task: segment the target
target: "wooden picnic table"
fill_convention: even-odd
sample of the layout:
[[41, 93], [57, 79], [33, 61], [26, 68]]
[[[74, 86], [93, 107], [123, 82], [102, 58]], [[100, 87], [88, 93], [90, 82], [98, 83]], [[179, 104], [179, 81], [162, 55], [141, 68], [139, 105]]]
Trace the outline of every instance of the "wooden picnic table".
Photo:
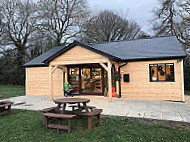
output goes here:
[[[58, 104], [57, 107], [46, 108], [46, 109], [41, 110], [43, 113], [43, 123], [45, 124], [46, 128], [56, 128], [57, 130], [60, 129], [67, 129], [69, 134], [71, 130], [71, 119], [76, 116], [85, 117], [87, 117], [88, 121], [88, 130], [90, 130], [100, 122], [100, 118], [101, 112], [104, 110], [100, 109], [95, 109], [97, 108], [93, 106], [89, 106], [85, 105], [89, 102], [90, 102], [90, 99], [84, 98], [60, 98], [62, 99], [57, 99], [53, 101], [57, 104]], [[59, 124], [57, 124], [49, 123], [49, 120], [53, 118], [54, 119], [58, 118], [59, 120]], [[62, 124], [61, 123], [61, 119], [66, 119], [68, 120], [68, 124], [67, 126]], [[71, 109], [73, 110], [66, 110], [66, 106], [68, 104], [73, 104], [68, 106], [73, 108]]]
[[[86, 104], [86, 103], [90, 102], [90, 99], [84, 98], [62, 98], [54, 100], [55, 103], [58, 104], [57, 107], [58, 112], [61, 108], [62, 105], [62, 113], [69, 112], [67, 111], [66, 110], [66, 105], [69, 104], [78, 104], [78, 110], [79, 108], [78, 112], [83, 111], [81, 110], [86, 110], [84, 111], [88, 112], [88, 108]], [[81, 105], [82, 102], [82, 107]]]

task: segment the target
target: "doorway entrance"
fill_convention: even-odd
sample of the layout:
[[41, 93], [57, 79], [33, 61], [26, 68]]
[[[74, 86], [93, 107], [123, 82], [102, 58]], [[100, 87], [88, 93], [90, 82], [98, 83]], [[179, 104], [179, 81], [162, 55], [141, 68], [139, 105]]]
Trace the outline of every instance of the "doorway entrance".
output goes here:
[[105, 88], [104, 81], [105, 83], [104, 74], [104, 69], [98, 65], [81, 65], [77, 67], [68, 67], [68, 81], [70, 85], [71, 85], [73, 89], [73, 93], [77, 95], [77, 94], [82, 95], [103, 95]]

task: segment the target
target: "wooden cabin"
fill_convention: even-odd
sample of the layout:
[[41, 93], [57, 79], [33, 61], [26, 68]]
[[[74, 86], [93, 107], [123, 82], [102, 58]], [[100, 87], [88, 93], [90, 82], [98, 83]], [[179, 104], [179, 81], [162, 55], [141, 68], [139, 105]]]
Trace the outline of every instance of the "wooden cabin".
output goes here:
[[[67, 81], [72, 87], [72, 91], [74, 95], [97, 95], [104, 96], [107, 91], [111, 102], [113, 92], [115, 91], [119, 97], [132, 99], [163, 100], [184, 101], [184, 93], [183, 60], [186, 55], [182, 47], [179, 43], [175, 36], [164, 36], [166, 37], [161, 37], [141, 39], [91, 44], [86, 44], [75, 41], [67, 46], [66, 47], [58, 46], [60, 47], [55, 47], [24, 65], [26, 69], [26, 95], [33, 95], [37, 96], [42, 95], [48, 95], [52, 100], [54, 96], [63, 96], [64, 92], [64, 85]], [[114, 75], [118, 75], [122, 79], [113, 79]]]

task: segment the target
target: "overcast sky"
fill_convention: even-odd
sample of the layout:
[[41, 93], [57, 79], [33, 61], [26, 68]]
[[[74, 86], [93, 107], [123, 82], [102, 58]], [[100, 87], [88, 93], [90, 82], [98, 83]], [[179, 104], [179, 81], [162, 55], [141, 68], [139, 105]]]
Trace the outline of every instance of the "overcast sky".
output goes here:
[[152, 14], [152, 10], [158, 6], [158, 1], [156, 0], [89, 0], [89, 2], [91, 10], [96, 11], [107, 9], [109, 9], [117, 12], [128, 19], [133, 19], [141, 26], [142, 30], [146, 32], [151, 34], [152, 33], [151, 26], [153, 25], [151, 25], [150, 21], [153, 16]]

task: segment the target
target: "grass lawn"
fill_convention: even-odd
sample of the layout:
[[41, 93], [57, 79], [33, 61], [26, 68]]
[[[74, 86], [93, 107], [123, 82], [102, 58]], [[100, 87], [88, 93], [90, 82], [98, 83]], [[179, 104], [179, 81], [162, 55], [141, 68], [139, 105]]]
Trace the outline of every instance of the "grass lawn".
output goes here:
[[52, 130], [46, 131], [42, 123], [42, 118], [41, 113], [36, 111], [20, 110], [12, 110], [11, 115], [7, 115], [0, 118], [0, 141], [11, 142], [32, 142], [30, 141], [37, 142], [57, 142], [62, 141], [77, 142], [86, 142], [90, 141], [94, 142], [98, 141], [107, 142], [113, 141], [114, 142], [144, 142], [148, 142], [152, 141], [157, 142], [167, 142], [165, 141], [172, 142], [190, 142], [190, 131], [178, 127], [174, 128], [169, 127], [156, 124], [147, 124], [140, 122], [136, 120], [130, 120], [126, 118], [120, 118], [116, 117], [112, 118], [104, 117], [99, 127], [95, 128], [90, 131], [85, 130], [85, 120], [76, 119], [72, 121], [72, 131], [70, 135], [65, 131], [61, 131], [57, 132], [56, 130]]
[[25, 95], [25, 88], [22, 86], [7, 85], [0, 85], [0, 95], [3, 95], [3, 99], [6, 98], [14, 97], [19, 96]]

